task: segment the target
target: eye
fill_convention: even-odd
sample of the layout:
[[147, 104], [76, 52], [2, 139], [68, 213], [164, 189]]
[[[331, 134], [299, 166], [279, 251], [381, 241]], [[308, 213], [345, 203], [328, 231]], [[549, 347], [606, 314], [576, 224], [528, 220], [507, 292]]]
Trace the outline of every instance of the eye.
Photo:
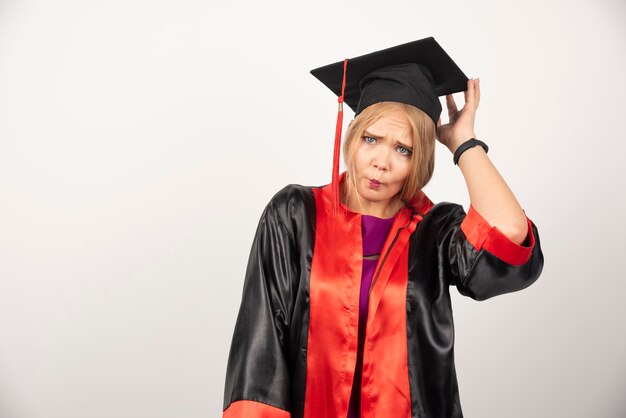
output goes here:
[[[365, 142], [372, 144], [373, 143], [376, 141], [376, 138], [371, 137], [367, 136], [364, 136], [363, 138]], [[373, 141], [370, 142], [368, 139], [372, 139]]]
[[408, 149], [402, 146], [399, 146], [398, 149], [401, 149], [405, 151], [406, 152], [402, 152], [400, 153], [407, 156], [411, 155], [412, 152]]

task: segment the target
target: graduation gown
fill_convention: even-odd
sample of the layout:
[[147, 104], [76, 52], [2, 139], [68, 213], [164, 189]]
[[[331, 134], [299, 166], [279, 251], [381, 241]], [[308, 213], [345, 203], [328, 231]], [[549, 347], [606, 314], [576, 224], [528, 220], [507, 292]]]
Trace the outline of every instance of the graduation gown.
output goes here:
[[[309, 186], [290, 184], [275, 194], [262, 213], [249, 255], [242, 296], [227, 363], [223, 404], [223, 418], [346, 418], [355, 370], [358, 337], [359, 296], [362, 267], [361, 214], [347, 210], [331, 212], [331, 185]], [[470, 204], [467, 214], [461, 205], [448, 202], [434, 203], [421, 191], [396, 214], [382, 250], [370, 288], [362, 371], [361, 416], [365, 418], [462, 418], [454, 360], [454, 327], [449, 289], [453, 285], [463, 295], [479, 301], [526, 288], [537, 280], [542, 270], [543, 260], [537, 228], [527, 216], [528, 235], [520, 246], [486, 221]]]

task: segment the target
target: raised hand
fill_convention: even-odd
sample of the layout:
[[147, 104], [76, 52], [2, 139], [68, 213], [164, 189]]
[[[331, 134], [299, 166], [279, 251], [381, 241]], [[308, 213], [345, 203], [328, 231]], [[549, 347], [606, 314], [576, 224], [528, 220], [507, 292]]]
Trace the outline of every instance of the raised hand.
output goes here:
[[459, 145], [473, 137], [476, 138], [474, 130], [475, 115], [480, 101], [480, 91], [479, 78], [468, 80], [467, 88], [464, 93], [465, 99], [465, 106], [459, 111], [451, 93], [446, 96], [446, 102], [448, 111], [449, 123], [442, 125], [440, 117], [437, 126], [437, 140], [447, 147], [453, 153]]

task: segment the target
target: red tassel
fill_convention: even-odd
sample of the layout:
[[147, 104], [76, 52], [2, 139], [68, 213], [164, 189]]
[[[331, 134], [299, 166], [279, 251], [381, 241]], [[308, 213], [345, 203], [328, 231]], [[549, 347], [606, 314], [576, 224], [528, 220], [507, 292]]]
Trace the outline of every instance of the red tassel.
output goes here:
[[340, 209], [339, 180], [339, 166], [341, 143], [343, 116], [343, 105], [346, 80], [346, 71], [348, 59], [344, 59], [344, 64], [341, 94], [338, 99], [338, 113], [337, 117], [335, 137], [333, 159], [331, 192], [332, 190], [332, 204], [334, 215]]

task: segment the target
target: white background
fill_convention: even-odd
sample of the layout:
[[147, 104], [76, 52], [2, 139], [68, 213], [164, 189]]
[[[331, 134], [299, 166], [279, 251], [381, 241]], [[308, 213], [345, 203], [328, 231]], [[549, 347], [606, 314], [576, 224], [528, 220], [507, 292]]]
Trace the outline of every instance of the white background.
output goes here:
[[[0, 418], [221, 417], [225, 368], [251, 243], [262, 210], [273, 194], [289, 183], [320, 186], [330, 182], [337, 98], [308, 72], [315, 67], [433, 35], [469, 77], [480, 77], [482, 94], [476, 122], [476, 135], [490, 146], [489, 156], [539, 230], [545, 261], [541, 278], [528, 289], [478, 303], [453, 291], [457, 369], [462, 407], [467, 417], [577, 417], [614, 418], [626, 416], [625, 249], [625, 144], [626, 5], [624, 1], [384, 1], [247, 2], [114, 0], [90, 1], [0, 0]], [[436, 174], [424, 190], [433, 201], [454, 201], [470, 207], [463, 176], [445, 146], [437, 144]], [[464, 95], [454, 95], [461, 108]], [[353, 114], [347, 110], [344, 128]]]

